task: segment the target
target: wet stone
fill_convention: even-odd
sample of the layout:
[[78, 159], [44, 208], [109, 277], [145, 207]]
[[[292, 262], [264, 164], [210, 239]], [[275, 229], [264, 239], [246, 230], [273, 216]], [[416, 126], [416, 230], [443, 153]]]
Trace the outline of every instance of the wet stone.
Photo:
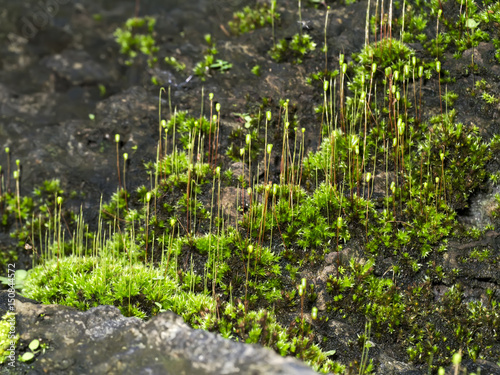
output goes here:
[[[463, 368], [464, 373], [488, 374], [495, 375], [500, 374], [500, 366], [493, 362], [481, 359], [477, 359], [475, 362], [470, 359], [466, 359], [460, 364], [462, 370]], [[452, 364], [445, 369], [445, 375], [454, 375], [456, 372], [455, 368]]]
[[396, 360], [390, 357], [383, 353], [378, 357], [379, 365], [378, 369], [376, 373], [378, 375], [422, 375], [426, 373], [418, 370], [412, 366]]
[[68, 80], [71, 84], [76, 85], [98, 83], [103, 83], [109, 81], [111, 77], [100, 64], [93, 60], [85, 51], [66, 50], [59, 54], [54, 55], [42, 60], [42, 64], [52, 70], [62, 78]]

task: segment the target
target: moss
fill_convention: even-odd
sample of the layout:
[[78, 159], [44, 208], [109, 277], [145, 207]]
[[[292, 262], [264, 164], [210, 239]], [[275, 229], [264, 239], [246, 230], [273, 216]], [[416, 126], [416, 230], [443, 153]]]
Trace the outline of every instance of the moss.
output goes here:
[[114, 34], [116, 41], [120, 46], [120, 52], [123, 54], [128, 56], [127, 65], [131, 65], [139, 53], [141, 53], [148, 56], [148, 63], [151, 67], [157, 60], [156, 54], [158, 48], [154, 39], [154, 27], [156, 23], [155, 19], [151, 17], [146, 17], [142, 18], [132, 18], [128, 19], [122, 28], [117, 28]]
[[250, 32], [254, 30], [271, 24], [280, 20], [280, 14], [274, 11], [275, 6], [271, 5], [267, 3], [257, 3], [254, 8], [248, 6], [244, 7], [242, 11], [235, 12], [233, 15], [233, 20], [228, 23], [232, 32], [236, 34], [242, 34]]
[[[294, 353], [319, 368], [329, 372], [335, 366], [320, 349], [316, 344], [310, 345], [311, 338], [306, 338], [303, 331], [285, 329], [277, 323], [275, 317], [263, 309], [256, 311], [248, 310], [243, 303], [217, 305], [214, 299], [203, 293], [197, 293], [187, 290], [179, 289], [177, 277], [165, 273], [159, 268], [129, 262], [126, 258], [102, 254], [99, 258], [91, 257], [67, 257], [60, 260], [54, 259], [34, 269], [25, 287], [25, 296], [48, 304], [57, 303], [85, 310], [92, 307], [104, 304], [116, 305], [126, 317], [132, 315], [145, 318], [166, 310], [172, 311], [180, 315], [195, 328], [220, 331], [225, 338], [237, 337], [248, 343], [257, 343], [276, 348], [284, 355]], [[108, 243], [108, 247], [112, 247], [114, 243]], [[199, 239], [199, 246], [203, 246]]]
[[308, 34], [295, 34], [289, 43], [286, 39], [282, 39], [269, 51], [269, 55], [277, 62], [282, 62], [291, 60], [295, 64], [300, 64], [303, 60], [306, 55], [315, 50], [316, 44], [312, 39], [312, 37]]

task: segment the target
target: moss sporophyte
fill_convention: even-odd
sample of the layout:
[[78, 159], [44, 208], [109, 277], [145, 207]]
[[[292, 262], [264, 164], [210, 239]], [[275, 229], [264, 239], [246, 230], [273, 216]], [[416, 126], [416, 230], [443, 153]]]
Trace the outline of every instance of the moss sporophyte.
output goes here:
[[[170, 91], [168, 117], [159, 108], [156, 153], [145, 167], [149, 183], [129, 191], [133, 183], [124, 168], [134, 153], [120, 154], [120, 135], [115, 136], [117, 190], [100, 208], [100, 216], [93, 231], [84, 222], [82, 212], [73, 213], [66, 208], [67, 196], [56, 179], [37, 188], [33, 197], [20, 197], [19, 170], [9, 183], [2, 179], [1, 202], [2, 221], [22, 246], [29, 245], [37, 263], [24, 284], [23, 295], [47, 303], [59, 303], [85, 309], [102, 304], [116, 305], [124, 315], [147, 319], [167, 309], [179, 313], [191, 326], [221, 333], [224, 337], [271, 347], [279, 353], [301, 358], [319, 372], [368, 374], [377, 365], [369, 361], [374, 341], [402, 351], [399, 357], [434, 372], [447, 365], [458, 350], [471, 359], [498, 357], [498, 331], [483, 328], [499, 326], [500, 310], [497, 293], [491, 291], [483, 302], [466, 297], [464, 277], [469, 262], [499, 264], [500, 254], [494, 248], [465, 249], [464, 260], [448, 267], [452, 239], [459, 236], [470, 238], [484, 233], [461, 224], [457, 217], [488, 177], [493, 151], [498, 150], [498, 137], [484, 141], [478, 128], [458, 120], [461, 114], [452, 108], [457, 97], [444, 86], [432, 111], [428, 111], [422, 91], [430, 80], [439, 92], [444, 69], [439, 60], [452, 44], [437, 36], [429, 54], [417, 53], [404, 42], [417, 31], [425, 36], [452, 28], [452, 18], [443, 19], [438, 3], [403, 6], [405, 13], [397, 17], [382, 7], [368, 20], [366, 44], [357, 54], [336, 56], [334, 69], [309, 74], [317, 113], [304, 122], [299, 104], [283, 98], [266, 98], [231, 113], [214, 94], [201, 91], [201, 111], [190, 112], [172, 107]], [[259, 65], [287, 62], [299, 63], [326, 54], [316, 50], [316, 34], [303, 31], [277, 41]], [[245, 9], [234, 17], [232, 31], [236, 34], [279, 24], [274, 1], [270, 6]], [[361, 336], [349, 345], [358, 349], [356, 358], [334, 357], [336, 345], [324, 331], [328, 321], [337, 320], [357, 328]], [[229, 70], [229, 64], [213, 57], [218, 53], [212, 35], [205, 35], [205, 59], [194, 66], [194, 73], [207, 80], [211, 70]], [[476, 86], [486, 104], [493, 105], [498, 94], [490, 93], [486, 84]], [[143, 22], [147, 36], [155, 36], [148, 21]], [[166, 63], [181, 71], [183, 67], [170, 57]], [[319, 139], [318, 148], [308, 147], [310, 138]], [[436, 296], [436, 285], [446, 285], [446, 291]], [[470, 3], [469, 18], [475, 19], [478, 13]], [[470, 26], [462, 30], [477, 42]], [[316, 275], [325, 271], [324, 287]], [[229, 132], [226, 127], [228, 117], [235, 124]], [[432, 17], [417, 10], [433, 9]], [[266, 70], [254, 69], [254, 76]]]

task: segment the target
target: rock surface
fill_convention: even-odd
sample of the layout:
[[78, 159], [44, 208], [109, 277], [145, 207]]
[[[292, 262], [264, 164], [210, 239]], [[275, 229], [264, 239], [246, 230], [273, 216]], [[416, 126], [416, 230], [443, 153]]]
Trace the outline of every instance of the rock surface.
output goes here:
[[[34, 361], [27, 366], [17, 362], [14, 371], [4, 368], [1, 374], [128, 374], [132, 375], [145, 374], [267, 374], [305, 375], [314, 373], [310, 368], [291, 358], [284, 358], [267, 349], [257, 346], [229, 341], [209, 332], [191, 329], [183, 322], [182, 318], [171, 312], [161, 313], [145, 323], [137, 318], [128, 318], [123, 316], [118, 309], [112, 306], [99, 306], [84, 312], [68, 307], [56, 305], [43, 305], [31, 300], [17, 296], [15, 307], [17, 315], [17, 332], [21, 336], [17, 355], [29, 350], [27, 346], [32, 340], [37, 339], [50, 346], [45, 352], [38, 354]], [[0, 312], [3, 316], [8, 307], [7, 293], [2, 291], [0, 295]]]

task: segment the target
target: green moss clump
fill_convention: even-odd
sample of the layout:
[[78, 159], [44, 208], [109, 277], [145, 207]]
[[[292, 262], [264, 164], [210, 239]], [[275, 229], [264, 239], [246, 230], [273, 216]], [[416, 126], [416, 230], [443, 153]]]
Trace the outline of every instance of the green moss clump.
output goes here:
[[[226, 338], [237, 338], [248, 343], [256, 343], [275, 348], [283, 355], [294, 354], [298, 355], [319, 370], [326, 371], [341, 370], [339, 366], [328, 359], [328, 354], [321, 351], [318, 345], [313, 343], [310, 326], [303, 322], [303, 327], [292, 330], [286, 329], [276, 322], [276, 318], [266, 310], [251, 311], [241, 301], [236, 304], [225, 303], [221, 306], [217, 305], [215, 300], [206, 294], [193, 292], [190, 288], [178, 288], [179, 274], [165, 274], [161, 267], [157, 268], [129, 261], [125, 257], [101, 254], [99, 258], [74, 256], [51, 260], [33, 270], [25, 286], [25, 296], [48, 304], [57, 303], [85, 310], [91, 307], [105, 304], [117, 306], [125, 316], [149, 317], [166, 310], [172, 311], [180, 315], [195, 328], [201, 328], [213, 331], [218, 331]], [[108, 248], [111, 252], [114, 244], [117, 239], [108, 243]], [[192, 285], [191, 280], [184, 275], [186, 285]], [[206, 243], [198, 240], [200, 248], [204, 248]]]
[[355, 75], [349, 85], [352, 90], [360, 92], [367, 85], [362, 82], [369, 82], [372, 72], [373, 67], [375, 67], [372, 79], [380, 81], [386, 77], [389, 67], [391, 72], [399, 71], [403, 72], [405, 65], [410, 65], [412, 58], [416, 54], [413, 50], [402, 42], [396, 39], [390, 39], [386, 38], [378, 42], [365, 45], [360, 53], [352, 55], [356, 64], [353, 67], [355, 71]]
[[125, 64], [131, 65], [140, 52], [148, 57], [148, 65], [151, 67], [157, 60], [156, 54], [158, 50], [154, 36], [154, 28], [157, 21], [151, 17], [145, 17], [143, 18], [131, 18], [127, 20], [123, 28], [117, 28], [114, 34], [116, 41], [120, 46], [120, 52], [129, 57]]
[[312, 38], [309, 34], [295, 34], [289, 43], [286, 39], [282, 39], [269, 51], [269, 55], [276, 61], [279, 62], [290, 60], [295, 64], [301, 64], [305, 56], [316, 49], [316, 44]]
[[257, 3], [254, 8], [248, 6], [244, 7], [242, 11], [235, 12], [233, 15], [233, 20], [228, 23], [231, 30], [234, 34], [242, 34], [250, 32], [256, 29], [273, 23], [273, 17], [275, 22], [279, 21], [280, 17], [280, 14], [274, 11], [267, 2], [263, 3]]

